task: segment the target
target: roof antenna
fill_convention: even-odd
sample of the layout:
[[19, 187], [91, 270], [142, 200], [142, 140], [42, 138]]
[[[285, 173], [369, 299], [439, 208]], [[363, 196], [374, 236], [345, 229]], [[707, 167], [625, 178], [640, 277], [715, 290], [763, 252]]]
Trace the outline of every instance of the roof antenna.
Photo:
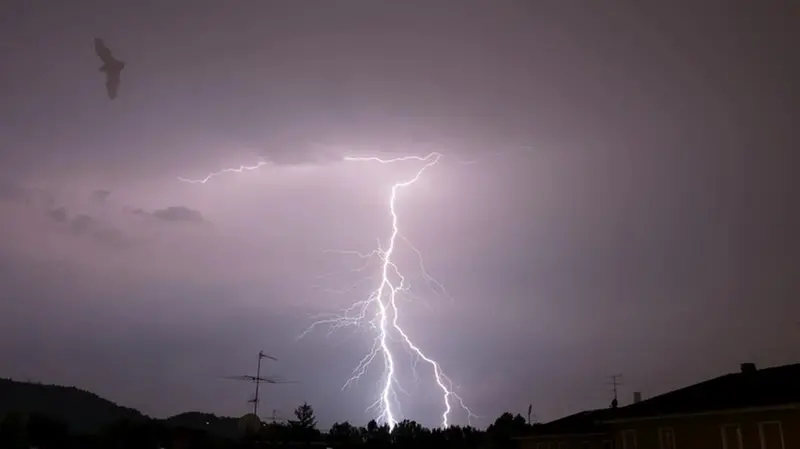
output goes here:
[[610, 408], [614, 409], [618, 408], [618, 386], [622, 384], [618, 380], [622, 378], [622, 374], [616, 374], [611, 376], [610, 377], [612, 382], [613, 392], [613, 399]]
[[236, 376], [224, 376], [224, 378], [236, 380], [248, 381], [255, 383], [255, 394], [253, 398], [247, 402], [253, 403], [253, 412], [255, 416], [258, 416], [258, 407], [260, 399], [259, 394], [259, 387], [261, 383], [275, 384], [292, 383], [297, 383], [295, 382], [286, 380], [280, 377], [273, 376], [263, 377], [260, 376], [261, 360], [267, 358], [277, 362], [276, 358], [266, 354], [262, 351], [259, 351], [258, 356], [257, 372], [255, 376], [248, 375]]

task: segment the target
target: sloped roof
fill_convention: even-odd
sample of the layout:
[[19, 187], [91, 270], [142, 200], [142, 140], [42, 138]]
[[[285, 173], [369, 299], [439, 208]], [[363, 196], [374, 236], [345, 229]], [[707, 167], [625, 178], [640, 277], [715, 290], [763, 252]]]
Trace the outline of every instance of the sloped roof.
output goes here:
[[530, 437], [553, 435], [580, 434], [602, 432], [604, 429], [603, 420], [608, 418], [614, 411], [610, 409], [599, 409], [579, 412], [547, 423], [533, 425]]
[[633, 404], [619, 408], [611, 419], [629, 419], [664, 415], [694, 413], [800, 404], [800, 363], [744, 372], [732, 373], [670, 392]]

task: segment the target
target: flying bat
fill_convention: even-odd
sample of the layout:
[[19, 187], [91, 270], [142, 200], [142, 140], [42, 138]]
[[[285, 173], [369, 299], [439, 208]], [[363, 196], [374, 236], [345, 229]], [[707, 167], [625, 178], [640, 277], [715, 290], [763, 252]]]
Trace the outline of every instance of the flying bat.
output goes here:
[[120, 82], [120, 78], [121, 72], [125, 66], [125, 63], [113, 57], [111, 50], [104, 44], [103, 40], [95, 37], [94, 42], [95, 52], [104, 64], [98, 69], [106, 74], [106, 88], [108, 96], [112, 100], [116, 98]]

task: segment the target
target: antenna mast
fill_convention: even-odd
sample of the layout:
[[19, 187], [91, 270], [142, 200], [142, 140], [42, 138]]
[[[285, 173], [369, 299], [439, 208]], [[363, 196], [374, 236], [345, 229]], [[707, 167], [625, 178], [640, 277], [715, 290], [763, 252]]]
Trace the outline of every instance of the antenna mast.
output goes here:
[[277, 409], [273, 409], [272, 411], [272, 415], [267, 419], [273, 423], [273, 424], [280, 421], [286, 421], [286, 420], [278, 415], [278, 413]]
[[622, 378], [622, 374], [615, 374], [610, 376], [613, 389], [613, 399], [611, 405], [612, 410], [618, 408], [618, 388], [621, 384], [618, 380]]
[[247, 402], [253, 403], [253, 414], [258, 417], [258, 408], [260, 400], [260, 384], [263, 383], [275, 384], [284, 383], [295, 383], [295, 382], [276, 377], [262, 377], [260, 374], [262, 359], [267, 358], [271, 360], [277, 361], [276, 358], [266, 354], [262, 351], [259, 351], [258, 356], [257, 371], [255, 376], [248, 375], [238, 376], [226, 376], [225, 378], [236, 380], [241, 380], [255, 383], [255, 393], [253, 398]]
[[261, 362], [263, 358], [267, 357], [263, 352], [263, 350], [261, 350], [258, 355], [257, 370], [255, 381], [255, 394], [253, 400], [253, 413], [258, 417], [259, 392], [259, 388], [261, 381], [260, 372]]

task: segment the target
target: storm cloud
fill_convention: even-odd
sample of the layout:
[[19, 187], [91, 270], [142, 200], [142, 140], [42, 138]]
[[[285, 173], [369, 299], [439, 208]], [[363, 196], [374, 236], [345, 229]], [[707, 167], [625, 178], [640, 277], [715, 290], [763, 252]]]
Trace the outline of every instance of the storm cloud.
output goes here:
[[186, 207], [178, 206], [171, 206], [164, 209], [160, 209], [153, 212], [152, 215], [159, 220], [178, 222], [191, 222], [202, 223], [204, 220], [202, 214], [198, 211], [190, 209]]

